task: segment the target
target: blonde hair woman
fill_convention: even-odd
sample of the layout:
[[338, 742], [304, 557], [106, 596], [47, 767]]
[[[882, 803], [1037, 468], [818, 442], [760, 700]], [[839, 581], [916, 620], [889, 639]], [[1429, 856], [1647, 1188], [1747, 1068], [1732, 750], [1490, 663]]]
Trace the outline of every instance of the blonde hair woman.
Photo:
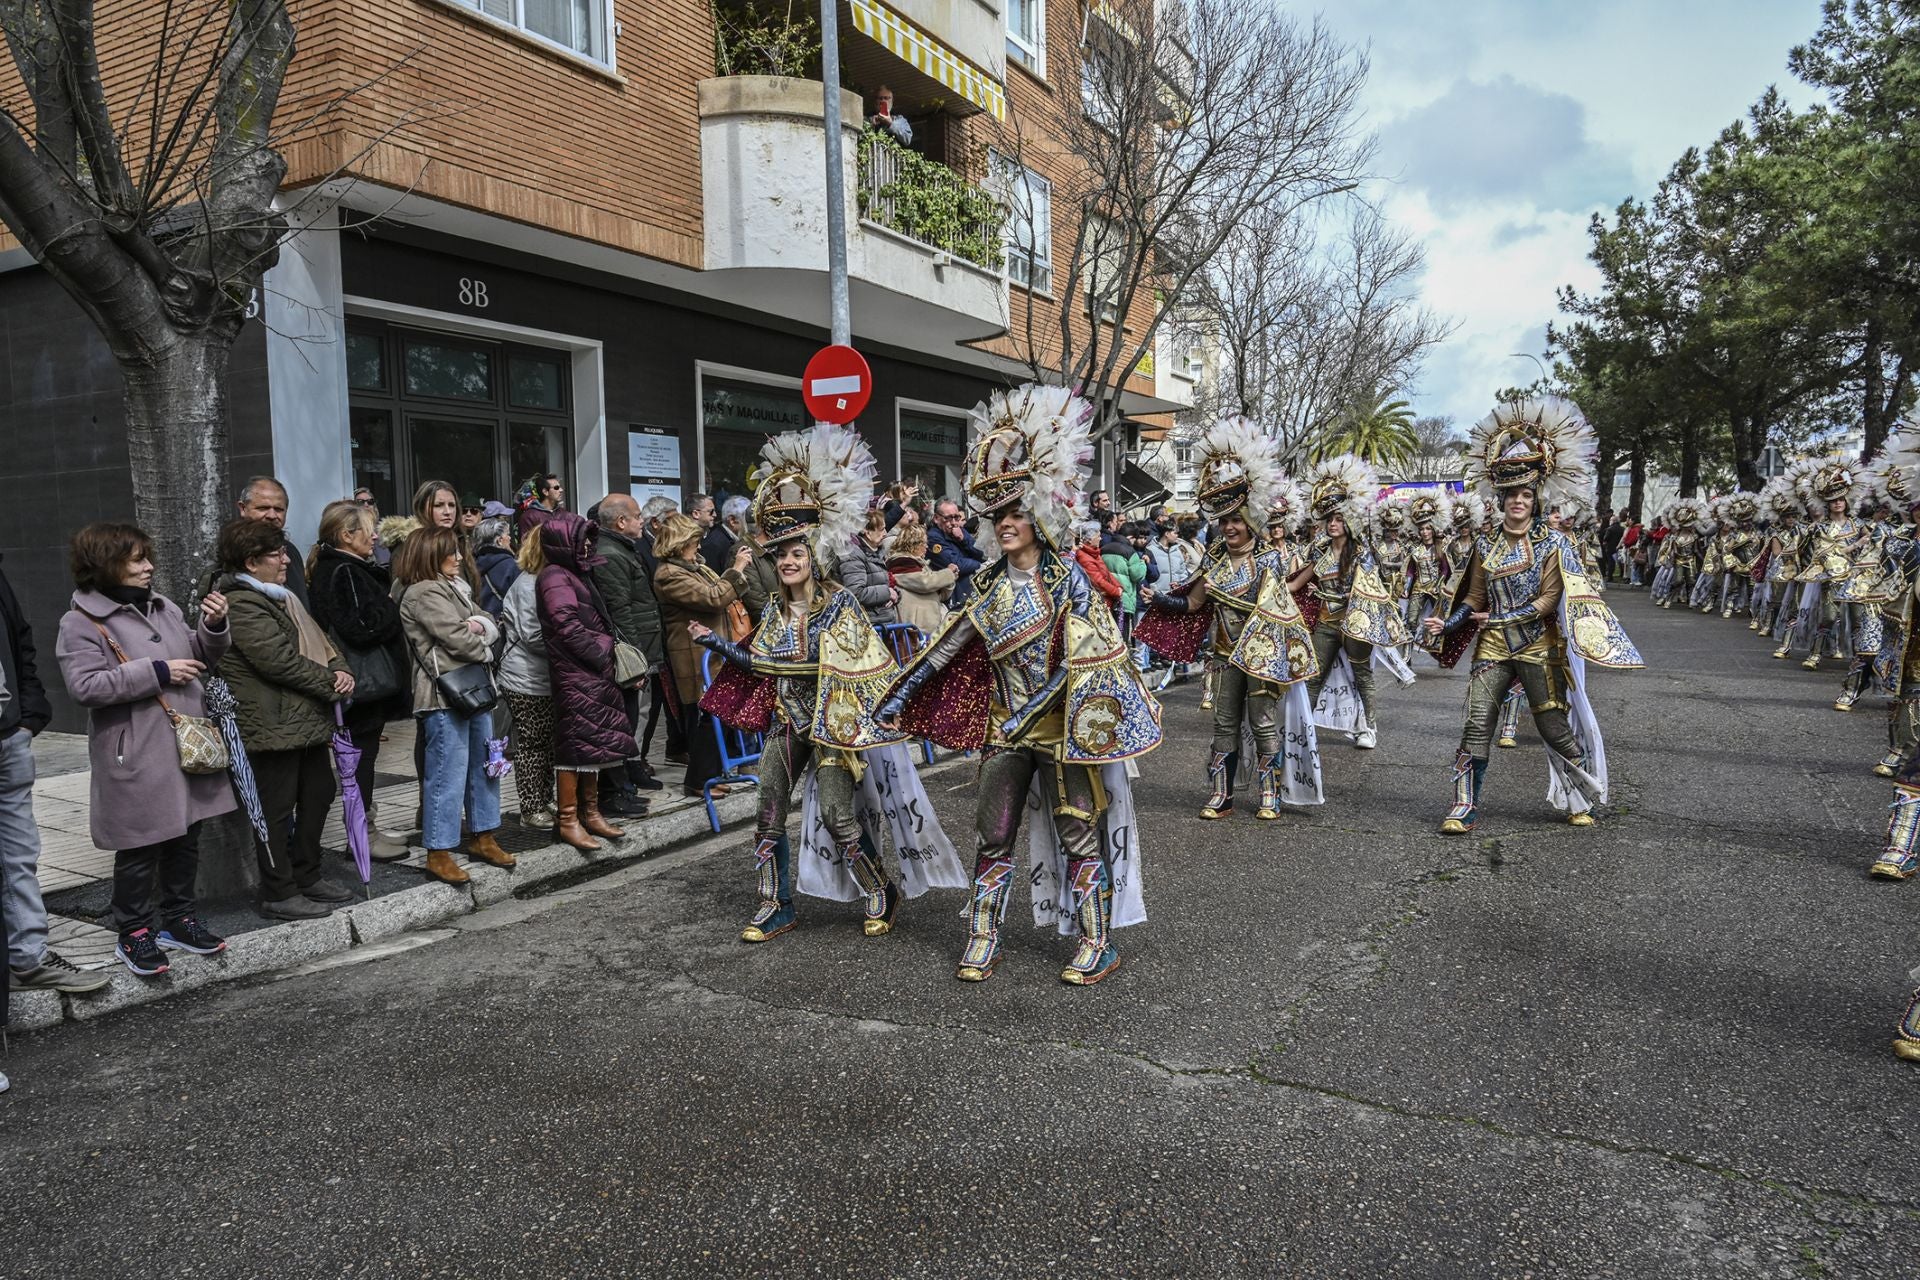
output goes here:
[[[689, 622], [728, 635], [727, 608], [738, 599], [744, 580], [737, 566], [719, 576], [698, 559], [698, 549], [704, 530], [693, 518], [677, 513], [665, 518], [655, 538], [655, 552], [659, 561], [654, 578], [655, 596], [660, 608], [672, 684], [688, 749], [688, 765], [682, 787], [686, 796], [701, 796], [703, 786], [721, 772], [717, 744], [710, 720], [697, 706], [702, 690], [699, 651], [688, 628]], [[726, 794], [723, 786], [714, 790], [715, 796]]]

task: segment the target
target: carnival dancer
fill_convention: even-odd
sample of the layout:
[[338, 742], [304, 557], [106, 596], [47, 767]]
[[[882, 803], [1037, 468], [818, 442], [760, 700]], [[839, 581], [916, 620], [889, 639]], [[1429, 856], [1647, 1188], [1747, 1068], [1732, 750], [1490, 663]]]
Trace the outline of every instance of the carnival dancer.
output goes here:
[[1655, 596], [1662, 608], [1671, 608], [1677, 600], [1684, 608], [1691, 599], [1701, 567], [1705, 540], [1711, 529], [1710, 517], [1706, 504], [1695, 498], [1680, 498], [1670, 505], [1663, 519], [1670, 531], [1661, 546], [1662, 573], [1656, 576]]
[[1307, 521], [1304, 495], [1297, 484], [1289, 482], [1282, 487], [1279, 495], [1267, 511], [1265, 524], [1268, 548], [1278, 555], [1288, 577], [1305, 562], [1306, 545], [1296, 536]]
[[1850, 513], [1850, 498], [1855, 482], [1853, 469], [1843, 464], [1822, 465], [1811, 478], [1812, 496], [1821, 504], [1822, 516], [1808, 529], [1803, 567], [1797, 576], [1802, 588], [1798, 612], [1785, 649], [1792, 650], [1805, 643], [1808, 655], [1801, 665], [1808, 670], [1817, 670], [1823, 650], [1844, 643], [1846, 638], [1835, 634], [1855, 619], [1848, 592], [1857, 570], [1856, 559], [1868, 538], [1867, 528]]
[[1779, 642], [1772, 657], [1783, 660], [1789, 656], [1793, 628], [1804, 592], [1799, 576], [1805, 564], [1812, 475], [1819, 463], [1808, 460], [1791, 465], [1786, 472], [1770, 481], [1765, 503], [1773, 518], [1768, 554], [1769, 613], [1761, 633]]
[[1579, 827], [1593, 824], [1592, 807], [1607, 801], [1607, 772], [1602, 734], [1585, 693], [1585, 662], [1626, 669], [1643, 665], [1640, 655], [1587, 579], [1576, 550], [1565, 536], [1549, 529], [1538, 513], [1564, 492], [1582, 493], [1593, 477], [1594, 435], [1576, 405], [1548, 396], [1503, 404], [1473, 429], [1468, 471], [1480, 491], [1499, 494], [1503, 519], [1495, 533], [1477, 537], [1464, 582], [1446, 619], [1432, 618], [1425, 623], [1431, 634], [1448, 636], [1441, 662], [1450, 666], [1470, 648], [1474, 653], [1466, 719], [1453, 770], [1454, 802], [1440, 826], [1443, 833], [1466, 833], [1477, 824], [1486, 767], [1501, 700], [1516, 679], [1522, 684], [1539, 733], [1550, 751], [1549, 801]]
[[1758, 494], [1739, 490], [1723, 500], [1722, 513], [1729, 525], [1721, 550], [1721, 564], [1724, 577], [1720, 600], [1721, 617], [1732, 618], [1738, 612], [1751, 612], [1757, 572], [1767, 549], [1766, 539], [1756, 526], [1761, 513]]
[[1317, 607], [1311, 634], [1317, 671], [1308, 681], [1307, 696], [1314, 706], [1316, 726], [1350, 734], [1357, 749], [1369, 750], [1377, 747], [1377, 722], [1374, 707], [1376, 657], [1405, 684], [1414, 678], [1396, 651], [1408, 639], [1404, 622], [1380, 578], [1368, 535], [1378, 482], [1371, 467], [1350, 452], [1316, 463], [1308, 480], [1309, 502], [1321, 529], [1309, 547], [1305, 564], [1289, 579], [1288, 590], [1296, 595], [1306, 592]]
[[1449, 569], [1444, 598], [1441, 602], [1442, 609], [1449, 603], [1464, 574], [1475, 536], [1482, 526], [1489, 505], [1476, 494], [1466, 491], [1454, 497], [1452, 515], [1444, 542], [1446, 559]]
[[1724, 513], [1725, 496], [1707, 501], [1706, 533], [1701, 544], [1700, 567], [1692, 590], [1685, 603], [1703, 613], [1712, 613], [1717, 606], [1725, 580], [1724, 547], [1730, 528]]
[[[1891, 431], [1875, 468], [1881, 472], [1883, 488], [1896, 510], [1905, 509], [1908, 519], [1892, 527], [1881, 548], [1882, 645], [1874, 673], [1889, 695], [1888, 750], [1872, 771], [1879, 776], [1893, 778], [1920, 741], [1920, 636], [1916, 636], [1915, 595], [1920, 589], [1920, 533], [1913, 522], [1920, 517], [1920, 425], [1901, 422]], [[1897, 859], [1880, 858], [1871, 873], [1897, 879], [1909, 878], [1914, 868], [1907, 849]], [[1902, 863], [1906, 874], [1897, 874]]]
[[901, 735], [877, 727], [872, 710], [898, 673], [893, 658], [853, 593], [821, 574], [819, 548], [844, 546], [863, 525], [876, 471], [872, 453], [852, 429], [824, 424], [770, 438], [752, 477], [751, 517], [775, 565], [781, 591], [767, 604], [749, 641], [737, 645], [697, 623], [688, 624], [691, 637], [727, 662], [701, 705], [731, 727], [763, 731], [754, 849], [761, 903], [740, 938], [760, 944], [795, 927], [796, 867], [787, 830], [794, 783], [804, 783], [805, 802], [797, 887], [802, 893], [837, 901], [862, 900], [867, 937], [892, 931], [902, 886], [887, 874], [875, 832], [883, 826], [891, 833], [908, 897], [932, 887], [962, 888], [967, 882], [955, 850], [938, 824]]
[[973, 575], [946, 624], [912, 660], [878, 711], [884, 727], [898, 726], [952, 748], [982, 750], [976, 802], [977, 848], [967, 939], [956, 974], [962, 981], [987, 981], [1002, 956], [1001, 926], [1015, 882], [1015, 842], [1030, 807], [1031, 892], [1036, 923], [1079, 935], [1076, 951], [1059, 977], [1071, 985], [1090, 985], [1114, 973], [1120, 962], [1111, 930], [1144, 919], [1139, 844], [1125, 762], [1160, 743], [1160, 708], [1143, 684], [1108, 610], [1090, 606], [1089, 586], [1079, 569], [1057, 551], [1076, 512], [1092, 454], [1090, 405], [1063, 388], [1030, 384], [995, 395], [972, 411], [965, 483], [970, 505], [992, 525], [1001, 557]]
[[1372, 543], [1379, 579], [1395, 612], [1405, 618], [1408, 589], [1412, 528], [1400, 490], [1393, 490], [1377, 501], [1373, 509]]
[[1173, 590], [1147, 595], [1153, 612], [1135, 633], [1173, 661], [1190, 661], [1202, 643], [1221, 666], [1213, 701], [1214, 731], [1208, 770], [1210, 793], [1198, 816], [1209, 821], [1231, 816], [1238, 769], [1246, 760], [1242, 750], [1243, 726], [1250, 736], [1259, 785], [1258, 819], [1279, 819], [1282, 803], [1320, 804], [1322, 791], [1312, 710], [1302, 683], [1315, 673], [1310, 631], [1287, 585], [1287, 562], [1275, 549], [1261, 549], [1255, 530], [1256, 513], [1284, 513], [1301, 509], [1300, 489], [1281, 472], [1272, 435], [1250, 420], [1231, 416], [1216, 423], [1197, 441], [1198, 502], [1217, 531], [1198, 574]]
[[1447, 587], [1451, 566], [1444, 543], [1444, 533], [1451, 527], [1454, 505], [1444, 489], [1435, 488], [1412, 491], [1406, 502], [1407, 516], [1414, 530], [1414, 541], [1409, 550], [1409, 585], [1406, 614], [1409, 633], [1417, 638], [1427, 617], [1444, 610], [1450, 597]]

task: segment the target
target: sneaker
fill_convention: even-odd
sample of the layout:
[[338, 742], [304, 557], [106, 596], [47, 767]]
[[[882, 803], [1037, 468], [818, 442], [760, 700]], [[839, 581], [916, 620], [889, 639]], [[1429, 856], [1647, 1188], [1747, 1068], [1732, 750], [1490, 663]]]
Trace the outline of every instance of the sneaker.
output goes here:
[[158, 945], [163, 949], [179, 950], [201, 955], [214, 955], [225, 951], [227, 947], [225, 940], [214, 934], [193, 917], [183, 917], [162, 929], [158, 937]]
[[301, 887], [301, 895], [314, 902], [332, 904], [351, 902], [356, 896], [353, 891], [327, 877], [323, 876], [311, 884]]
[[116, 945], [114, 954], [136, 976], [149, 977], [169, 972], [169, 966], [150, 928], [143, 927], [121, 937]]
[[1356, 749], [1371, 750], [1377, 747], [1377, 736], [1375, 727], [1369, 724], [1360, 729], [1356, 735], [1355, 744]]
[[557, 814], [551, 807], [529, 813], [523, 812], [519, 817], [519, 824], [526, 829], [543, 832], [550, 832], [557, 824]]
[[261, 914], [269, 918], [285, 920], [301, 920], [322, 918], [331, 914], [331, 908], [324, 904], [313, 901], [303, 895], [297, 894], [288, 898], [265, 902], [260, 907]]
[[42, 963], [30, 971], [13, 970], [11, 975], [14, 985], [22, 989], [52, 990], [68, 994], [87, 994], [100, 990], [109, 984], [110, 978], [105, 972], [83, 970], [50, 949], [45, 954]]

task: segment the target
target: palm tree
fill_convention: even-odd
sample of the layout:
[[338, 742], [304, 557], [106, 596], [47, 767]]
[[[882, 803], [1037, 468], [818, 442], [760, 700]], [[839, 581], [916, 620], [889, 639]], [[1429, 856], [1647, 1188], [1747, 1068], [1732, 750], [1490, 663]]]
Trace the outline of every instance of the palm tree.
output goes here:
[[1400, 464], [1418, 453], [1420, 445], [1414, 426], [1414, 414], [1408, 401], [1394, 397], [1390, 390], [1382, 389], [1356, 399], [1343, 422], [1324, 443], [1320, 456], [1325, 457], [1350, 452], [1375, 466]]

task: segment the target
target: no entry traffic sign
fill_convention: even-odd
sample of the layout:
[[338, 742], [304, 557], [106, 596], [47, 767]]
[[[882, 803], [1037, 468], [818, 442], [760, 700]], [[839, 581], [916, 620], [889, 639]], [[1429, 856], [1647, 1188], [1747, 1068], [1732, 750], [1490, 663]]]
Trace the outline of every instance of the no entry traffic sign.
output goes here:
[[803, 377], [803, 399], [808, 412], [818, 421], [835, 424], [845, 424], [853, 421], [866, 407], [872, 395], [872, 379], [869, 367], [863, 356], [850, 346], [830, 345], [817, 352], [807, 364]]

